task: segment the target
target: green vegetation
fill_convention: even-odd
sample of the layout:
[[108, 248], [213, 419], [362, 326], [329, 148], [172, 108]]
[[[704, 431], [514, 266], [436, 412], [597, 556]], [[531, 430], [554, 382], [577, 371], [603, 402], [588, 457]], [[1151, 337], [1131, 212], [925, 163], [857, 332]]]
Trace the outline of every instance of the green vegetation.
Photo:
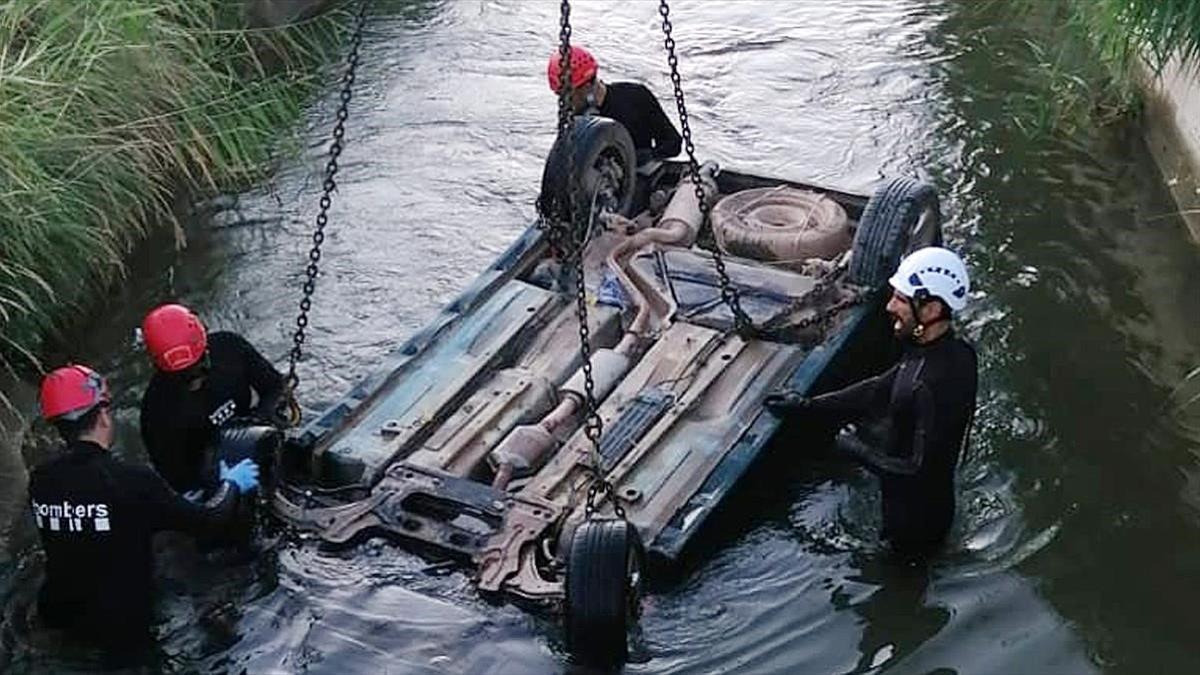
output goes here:
[[1106, 55], [1124, 67], [1128, 67], [1139, 57], [1147, 59], [1152, 67], [1161, 68], [1174, 54], [1193, 64], [1200, 65], [1200, 0], [1073, 0], [1077, 12]]
[[1007, 23], [1014, 22], [1027, 31], [1027, 53], [1016, 55], [1019, 60], [1031, 61], [1040, 78], [1049, 83], [1051, 97], [1015, 102], [1013, 120], [1024, 133], [1036, 137], [1052, 131], [1070, 134], [1082, 128], [1124, 120], [1139, 111], [1141, 102], [1138, 82], [1145, 65], [1159, 70], [1173, 57], [1181, 57], [1200, 70], [1200, 0], [995, 0], [975, 6], [975, 10], [992, 13]]
[[35, 365], [43, 342], [120, 277], [127, 252], [154, 228], [173, 226], [172, 204], [181, 193], [226, 190], [261, 176], [278, 147], [278, 134], [295, 122], [315, 89], [327, 84], [320, 71], [350, 22], [337, 11], [283, 30], [241, 30], [241, 3], [228, 0], [0, 0], [0, 204], [0, 366], [10, 370]]

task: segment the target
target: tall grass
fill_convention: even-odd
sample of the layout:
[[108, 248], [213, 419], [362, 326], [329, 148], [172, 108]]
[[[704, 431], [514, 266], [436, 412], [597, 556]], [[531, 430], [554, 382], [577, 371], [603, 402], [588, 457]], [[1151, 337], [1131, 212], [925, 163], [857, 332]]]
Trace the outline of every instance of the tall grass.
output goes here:
[[284, 30], [239, 30], [241, 3], [228, 0], [0, 0], [0, 367], [8, 369], [34, 367], [44, 340], [68, 324], [68, 319], [122, 275], [125, 254], [153, 228], [172, 224], [172, 202], [181, 190], [220, 191], [260, 176], [277, 146], [278, 133], [299, 119], [304, 104], [322, 81], [319, 65], [330, 57], [348, 23], [339, 11]]
[[1160, 68], [1175, 56], [1200, 67], [1200, 0], [1073, 0], [1086, 18], [1088, 27], [1106, 54], [1113, 57], [1125, 67], [1140, 58], [1148, 60], [1153, 67]]
[[1141, 108], [1140, 73], [1143, 63], [1159, 70], [1175, 57], [1200, 71], [1200, 0], [992, 0], [972, 5], [981, 11], [995, 12], [1005, 20], [1028, 31], [1026, 59], [1032, 58], [1040, 77], [1047, 82], [1052, 96], [1031, 102], [1016, 120], [1027, 134], [1036, 136], [1052, 131], [1070, 133], [1078, 127], [1124, 120]]
[[[1016, 38], [995, 49], [997, 70], [1011, 69], [1030, 81], [1028, 88], [1018, 87], [1006, 93], [1004, 100], [1008, 119], [1016, 130], [1031, 140], [1055, 136], [1072, 136], [1125, 120], [1140, 107], [1140, 95], [1113, 54], [1100, 50], [1088, 22], [1095, 16], [1084, 9], [1086, 4], [1106, 0], [976, 0], [956, 5], [957, 12], [972, 13], [972, 25], [992, 25], [1002, 34]], [[986, 34], [974, 39], [991, 50]]]

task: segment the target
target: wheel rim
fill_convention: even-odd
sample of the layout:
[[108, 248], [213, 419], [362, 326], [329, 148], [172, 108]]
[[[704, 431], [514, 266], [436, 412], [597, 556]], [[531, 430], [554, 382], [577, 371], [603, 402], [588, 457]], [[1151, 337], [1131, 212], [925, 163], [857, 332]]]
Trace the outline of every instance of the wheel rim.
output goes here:
[[593, 193], [600, 193], [600, 198], [596, 200], [595, 208], [602, 212], [607, 211], [613, 213], [619, 212], [621, 204], [625, 197], [624, 183], [628, 168], [622, 165], [619, 152], [611, 147], [601, 152], [590, 169], [591, 179], [594, 184]]

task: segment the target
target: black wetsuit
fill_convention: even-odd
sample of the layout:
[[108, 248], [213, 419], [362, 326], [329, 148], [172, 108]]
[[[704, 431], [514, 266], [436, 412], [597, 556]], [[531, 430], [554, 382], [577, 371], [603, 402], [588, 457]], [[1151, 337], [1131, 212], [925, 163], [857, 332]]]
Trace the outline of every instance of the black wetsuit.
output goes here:
[[[211, 488], [216, 482], [216, 471], [210, 451], [217, 442], [218, 429], [232, 419], [252, 415], [271, 420], [283, 393], [283, 377], [259, 352], [242, 337], [228, 331], [209, 334], [208, 344], [210, 368], [203, 385], [196, 391], [191, 390], [187, 381], [175, 374], [159, 372], [154, 375], [142, 400], [141, 413], [141, 433], [152, 463], [172, 487], [181, 492]], [[259, 397], [258, 404], [252, 409], [252, 391]]]
[[29, 490], [34, 517], [46, 554], [46, 578], [39, 597], [39, 614], [47, 625], [66, 630], [81, 639], [118, 652], [138, 649], [148, 641], [152, 614], [152, 534], [168, 529], [201, 535], [215, 533], [227, 523], [238, 505], [237, 489], [230, 483], [222, 483], [207, 504], [195, 504], [176, 494], [151, 468], [123, 463], [99, 445], [82, 441], [68, 445], [64, 454], [36, 468], [31, 475]]
[[859, 435], [841, 434], [838, 443], [879, 476], [882, 490], [883, 536], [900, 552], [923, 553], [941, 544], [953, 521], [955, 506], [954, 476], [959, 456], [975, 410], [977, 383], [977, 359], [973, 347], [949, 333], [930, 344], [909, 346], [898, 363], [881, 375], [810, 400], [809, 409], [861, 422]]
[[677, 155], [681, 148], [681, 137], [663, 110], [658, 100], [648, 88], [638, 83], [618, 82], [605, 84], [606, 90], [603, 104], [597, 108], [598, 114], [621, 123], [629, 132], [634, 142], [639, 164], [649, 159], [665, 159]]

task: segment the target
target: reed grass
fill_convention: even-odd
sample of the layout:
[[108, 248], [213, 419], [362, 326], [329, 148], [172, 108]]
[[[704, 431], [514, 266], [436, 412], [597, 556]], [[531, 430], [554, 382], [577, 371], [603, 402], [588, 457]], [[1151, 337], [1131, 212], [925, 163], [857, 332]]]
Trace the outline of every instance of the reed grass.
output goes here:
[[325, 82], [319, 65], [328, 62], [350, 22], [337, 10], [301, 24], [278, 30], [241, 30], [241, 3], [229, 0], [0, 0], [0, 366], [11, 371], [37, 368], [41, 347], [122, 275], [125, 255], [154, 228], [173, 226], [173, 201], [180, 193], [225, 191], [262, 176], [279, 148], [278, 135], [298, 120], [308, 99]]
[[1077, 5], [1076, 12], [1084, 19], [1091, 34], [1096, 38], [1104, 53], [1125, 67], [1131, 67], [1139, 58], [1147, 61], [1153, 68], [1160, 69], [1174, 56], [1194, 66], [1200, 65], [1200, 0], [1071, 0]]
[[1102, 125], [1127, 119], [1141, 109], [1140, 83], [1146, 65], [1156, 73], [1174, 58], [1191, 66], [1200, 77], [1200, 0], [992, 0], [975, 5], [1029, 32], [1028, 53], [1023, 57], [1048, 85], [1048, 97], [1029, 102], [1015, 118], [1027, 135], [1038, 136], [1051, 132], [1072, 133], [1085, 126]]

